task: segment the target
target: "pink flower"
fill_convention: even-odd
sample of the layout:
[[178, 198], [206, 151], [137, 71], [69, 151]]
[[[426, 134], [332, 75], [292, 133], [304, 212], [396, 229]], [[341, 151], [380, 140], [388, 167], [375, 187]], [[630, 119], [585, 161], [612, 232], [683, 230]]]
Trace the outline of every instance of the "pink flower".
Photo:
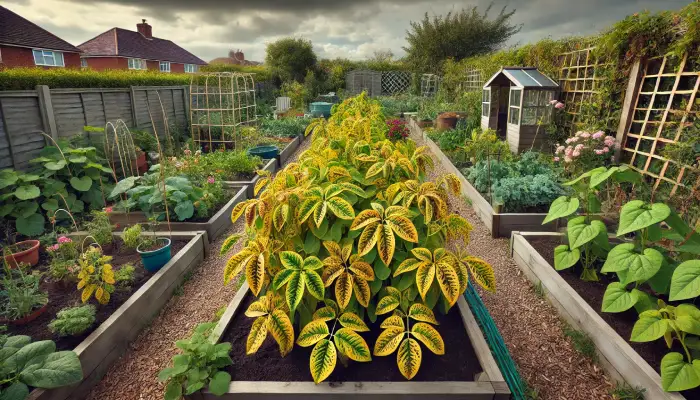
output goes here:
[[589, 138], [591, 136], [590, 133], [586, 132], [583, 132], [581, 135], [581, 137], [585, 138]]
[[580, 138], [576, 136], [571, 138], [570, 137], [571, 143], [574, 143], [578, 141], [579, 139]]
[[564, 159], [564, 161], [568, 163], [572, 161], [572, 160], [573, 159], [568, 156], [567, 155]]
[[604, 153], [608, 153], [610, 150], [607, 146], [602, 149]]
[[548, 103], [551, 105], [554, 105], [558, 103], [558, 100], [552, 100]]
[[599, 131], [595, 133], [592, 136], [593, 139], [599, 139], [604, 136], [604, 132], [603, 131]]
[[575, 150], [577, 151], [580, 151], [584, 149], [586, 147], [583, 144], [579, 144], [575, 146]]
[[568, 146], [565, 150], [565, 155], [567, 156], [571, 156], [572, 152], [573, 152], [573, 148], [570, 146]]
[[59, 237], [57, 241], [58, 241], [59, 244], [67, 243], [71, 243], [72, 241], [71, 239], [65, 236], [60, 236], [62, 237]]
[[564, 151], [565, 149], [565, 147], [563, 146], [558, 146], [555, 152], [555, 154], [558, 154]]
[[554, 159], [552, 159], [556, 162], [559, 162], [560, 161], [560, 157], [554, 157]]
[[582, 131], [577, 131], [574, 136], [577, 137], [578, 137], [584, 132]]
[[564, 103], [558, 102], [557, 102], [554, 107], [557, 109], [561, 109], [565, 107]]
[[211, 176], [209, 176], [207, 180], [208, 183], [210, 184], [214, 184], [215, 182], [215, 178]]
[[599, 155], [603, 154], [603, 150], [597, 149], [596, 148], [595, 152], [598, 156]]
[[59, 245], [57, 244], [55, 244], [46, 248], [48, 249], [46, 250], [51, 251], [57, 251], [59, 249]]
[[185, 149], [184, 152], [184, 154], [188, 156], [191, 155], [191, 150], [189, 149]]
[[580, 156], [580, 151], [578, 150], [574, 150], [572, 154], [573, 157], [577, 157]]
[[113, 207], [109, 206], [110, 207], [106, 207], [104, 210], [107, 214], [111, 213], [113, 211]]

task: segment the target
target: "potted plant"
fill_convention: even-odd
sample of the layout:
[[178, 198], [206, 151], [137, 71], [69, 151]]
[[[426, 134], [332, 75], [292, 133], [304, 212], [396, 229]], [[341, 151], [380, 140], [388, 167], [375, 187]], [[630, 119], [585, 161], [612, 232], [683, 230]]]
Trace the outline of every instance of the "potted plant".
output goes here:
[[26, 240], [18, 242], [13, 245], [7, 246], [10, 254], [5, 256], [4, 258], [10, 268], [16, 268], [20, 264], [26, 264], [34, 267], [38, 262], [39, 258], [39, 253], [40, 241], [36, 240]]
[[11, 269], [6, 261], [4, 265], [5, 274], [0, 282], [2, 287], [0, 291], [0, 324], [8, 323], [14, 325], [24, 325], [32, 321], [41, 315], [46, 311], [48, 304], [48, 297], [46, 293], [40, 290], [41, 275], [37, 274], [29, 274], [25, 271], [25, 267], [22, 263], [16, 268]]
[[149, 224], [152, 228], [152, 234], [142, 234], [142, 228], [140, 224], [137, 224], [125, 229], [122, 237], [125, 246], [136, 250], [140, 255], [145, 269], [151, 272], [156, 272], [162, 268], [171, 258], [171, 239], [163, 237], [157, 237], [155, 231], [157, 224], [155, 218], [151, 218]]
[[436, 120], [436, 130], [444, 130], [455, 129], [459, 116], [456, 112], [445, 112], [440, 114], [439, 114]]

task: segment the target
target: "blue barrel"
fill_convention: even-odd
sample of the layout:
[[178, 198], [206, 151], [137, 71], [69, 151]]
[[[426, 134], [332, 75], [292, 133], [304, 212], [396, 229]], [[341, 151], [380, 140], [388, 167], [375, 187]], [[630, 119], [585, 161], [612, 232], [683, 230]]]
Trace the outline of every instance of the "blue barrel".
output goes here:
[[324, 102], [314, 102], [310, 104], [310, 110], [311, 114], [315, 117], [329, 117], [331, 114], [331, 109], [333, 105], [332, 103]]

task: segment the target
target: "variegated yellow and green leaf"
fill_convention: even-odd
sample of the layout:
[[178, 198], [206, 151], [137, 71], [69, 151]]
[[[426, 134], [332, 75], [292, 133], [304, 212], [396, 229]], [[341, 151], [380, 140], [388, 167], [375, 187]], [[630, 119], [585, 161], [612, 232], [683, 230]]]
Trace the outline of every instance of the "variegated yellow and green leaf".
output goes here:
[[390, 295], [388, 295], [379, 300], [377, 304], [376, 311], [376, 315], [380, 315], [388, 313], [392, 311], [398, 307], [400, 303], [400, 298]]
[[338, 351], [352, 360], [360, 362], [367, 362], [371, 361], [371, 356], [369, 348], [364, 339], [357, 333], [351, 329], [345, 327], [338, 330], [334, 333], [333, 337]]
[[304, 347], [309, 347], [315, 344], [326, 337], [330, 335], [330, 332], [327, 325], [325, 321], [321, 319], [317, 319], [310, 322], [305, 326], [299, 334], [297, 340], [297, 345]]
[[268, 316], [267, 325], [268, 330], [272, 335], [279, 346], [280, 353], [283, 357], [292, 350], [294, 343], [294, 330], [291, 322], [287, 314], [282, 309], [276, 309]]
[[405, 328], [404, 320], [401, 316], [397, 315], [392, 315], [384, 320], [381, 324], [380, 327], [384, 329], [385, 328], [394, 327], [401, 328], [403, 331]]
[[267, 336], [267, 330], [268, 332], [267, 323], [267, 317], [261, 316], [254, 321], [249, 334], [247, 338], [246, 347], [246, 354], [250, 355], [256, 352], [260, 347], [264, 341]]
[[369, 331], [369, 329], [362, 319], [356, 314], [351, 312], [345, 312], [338, 317], [338, 322], [344, 327], [353, 330], [357, 332], [364, 332]]
[[346, 272], [342, 272], [336, 281], [335, 291], [336, 299], [340, 308], [345, 309], [349, 303], [352, 296], [353, 290], [353, 279], [352, 275]]
[[417, 373], [420, 367], [422, 360], [422, 352], [420, 346], [416, 340], [410, 337], [403, 340], [400, 344], [397, 351], [397, 364], [401, 373], [406, 379], [411, 380]]
[[336, 318], [336, 313], [333, 307], [329, 306], [325, 306], [321, 308], [320, 308], [314, 312], [313, 316], [313, 320], [317, 320], [328, 321], [332, 320]]
[[419, 322], [412, 325], [411, 330], [411, 335], [423, 343], [429, 350], [438, 355], [443, 355], [445, 352], [445, 347], [443, 339], [436, 329], [430, 325], [422, 322]]
[[411, 306], [408, 312], [408, 316], [413, 319], [418, 321], [427, 322], [437, 325], [439, 324], [435, 317], [433, 312], [430, 308], [423, 304], [417, 303]]
[[323, 339], [317, 343], [313, 349], [310, 358], [310, 369], [313, 380], [317, 384], [328, 378], [335, 368], [337, 360], [337, 355], [335, 346], [329, 339]]
[[373, 354], [376, 356], [386, 356], [392, 354], [399, 346], [406, 333], [403, 328], [391, 326], [382, 331], [375, 343]]

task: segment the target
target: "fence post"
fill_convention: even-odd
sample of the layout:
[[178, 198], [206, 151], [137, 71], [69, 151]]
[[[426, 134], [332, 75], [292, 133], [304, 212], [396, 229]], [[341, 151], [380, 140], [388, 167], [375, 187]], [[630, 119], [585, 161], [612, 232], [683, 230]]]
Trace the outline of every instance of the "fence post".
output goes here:
[[184, 87], [183, 85], [183, 98], [185, 110], [185, 129], [189, 132], [191, 124], [190, 99], [190, 87], [185, 85]]
[[621, 154], [621, 150], [624, 145], [625, 137], [634, 115], [634, 109], [637, 102], [638, 93], [642, 78], [642, 61], [636, 60], [630, 71], [628, 83], [621, 112], [620, 122], [619, 123], [616, 136], [616, 140], [619, 145], [616, 149], [614, 154], [615, 162], [619, 162]]
[[47, 85], [37, 85], [36, 89], [38, 96], [38, 101], [43, 125], [45, 132], [51, 136], [56, 142], [58, 139], [58, 133], [53, 108], [50, 90]]
[[136, 101], [135, 91], [134, 86], [130, 86], [130, 100], [131, 110], [134, 128], [138, 129], [139, 127], [137, 118]]

